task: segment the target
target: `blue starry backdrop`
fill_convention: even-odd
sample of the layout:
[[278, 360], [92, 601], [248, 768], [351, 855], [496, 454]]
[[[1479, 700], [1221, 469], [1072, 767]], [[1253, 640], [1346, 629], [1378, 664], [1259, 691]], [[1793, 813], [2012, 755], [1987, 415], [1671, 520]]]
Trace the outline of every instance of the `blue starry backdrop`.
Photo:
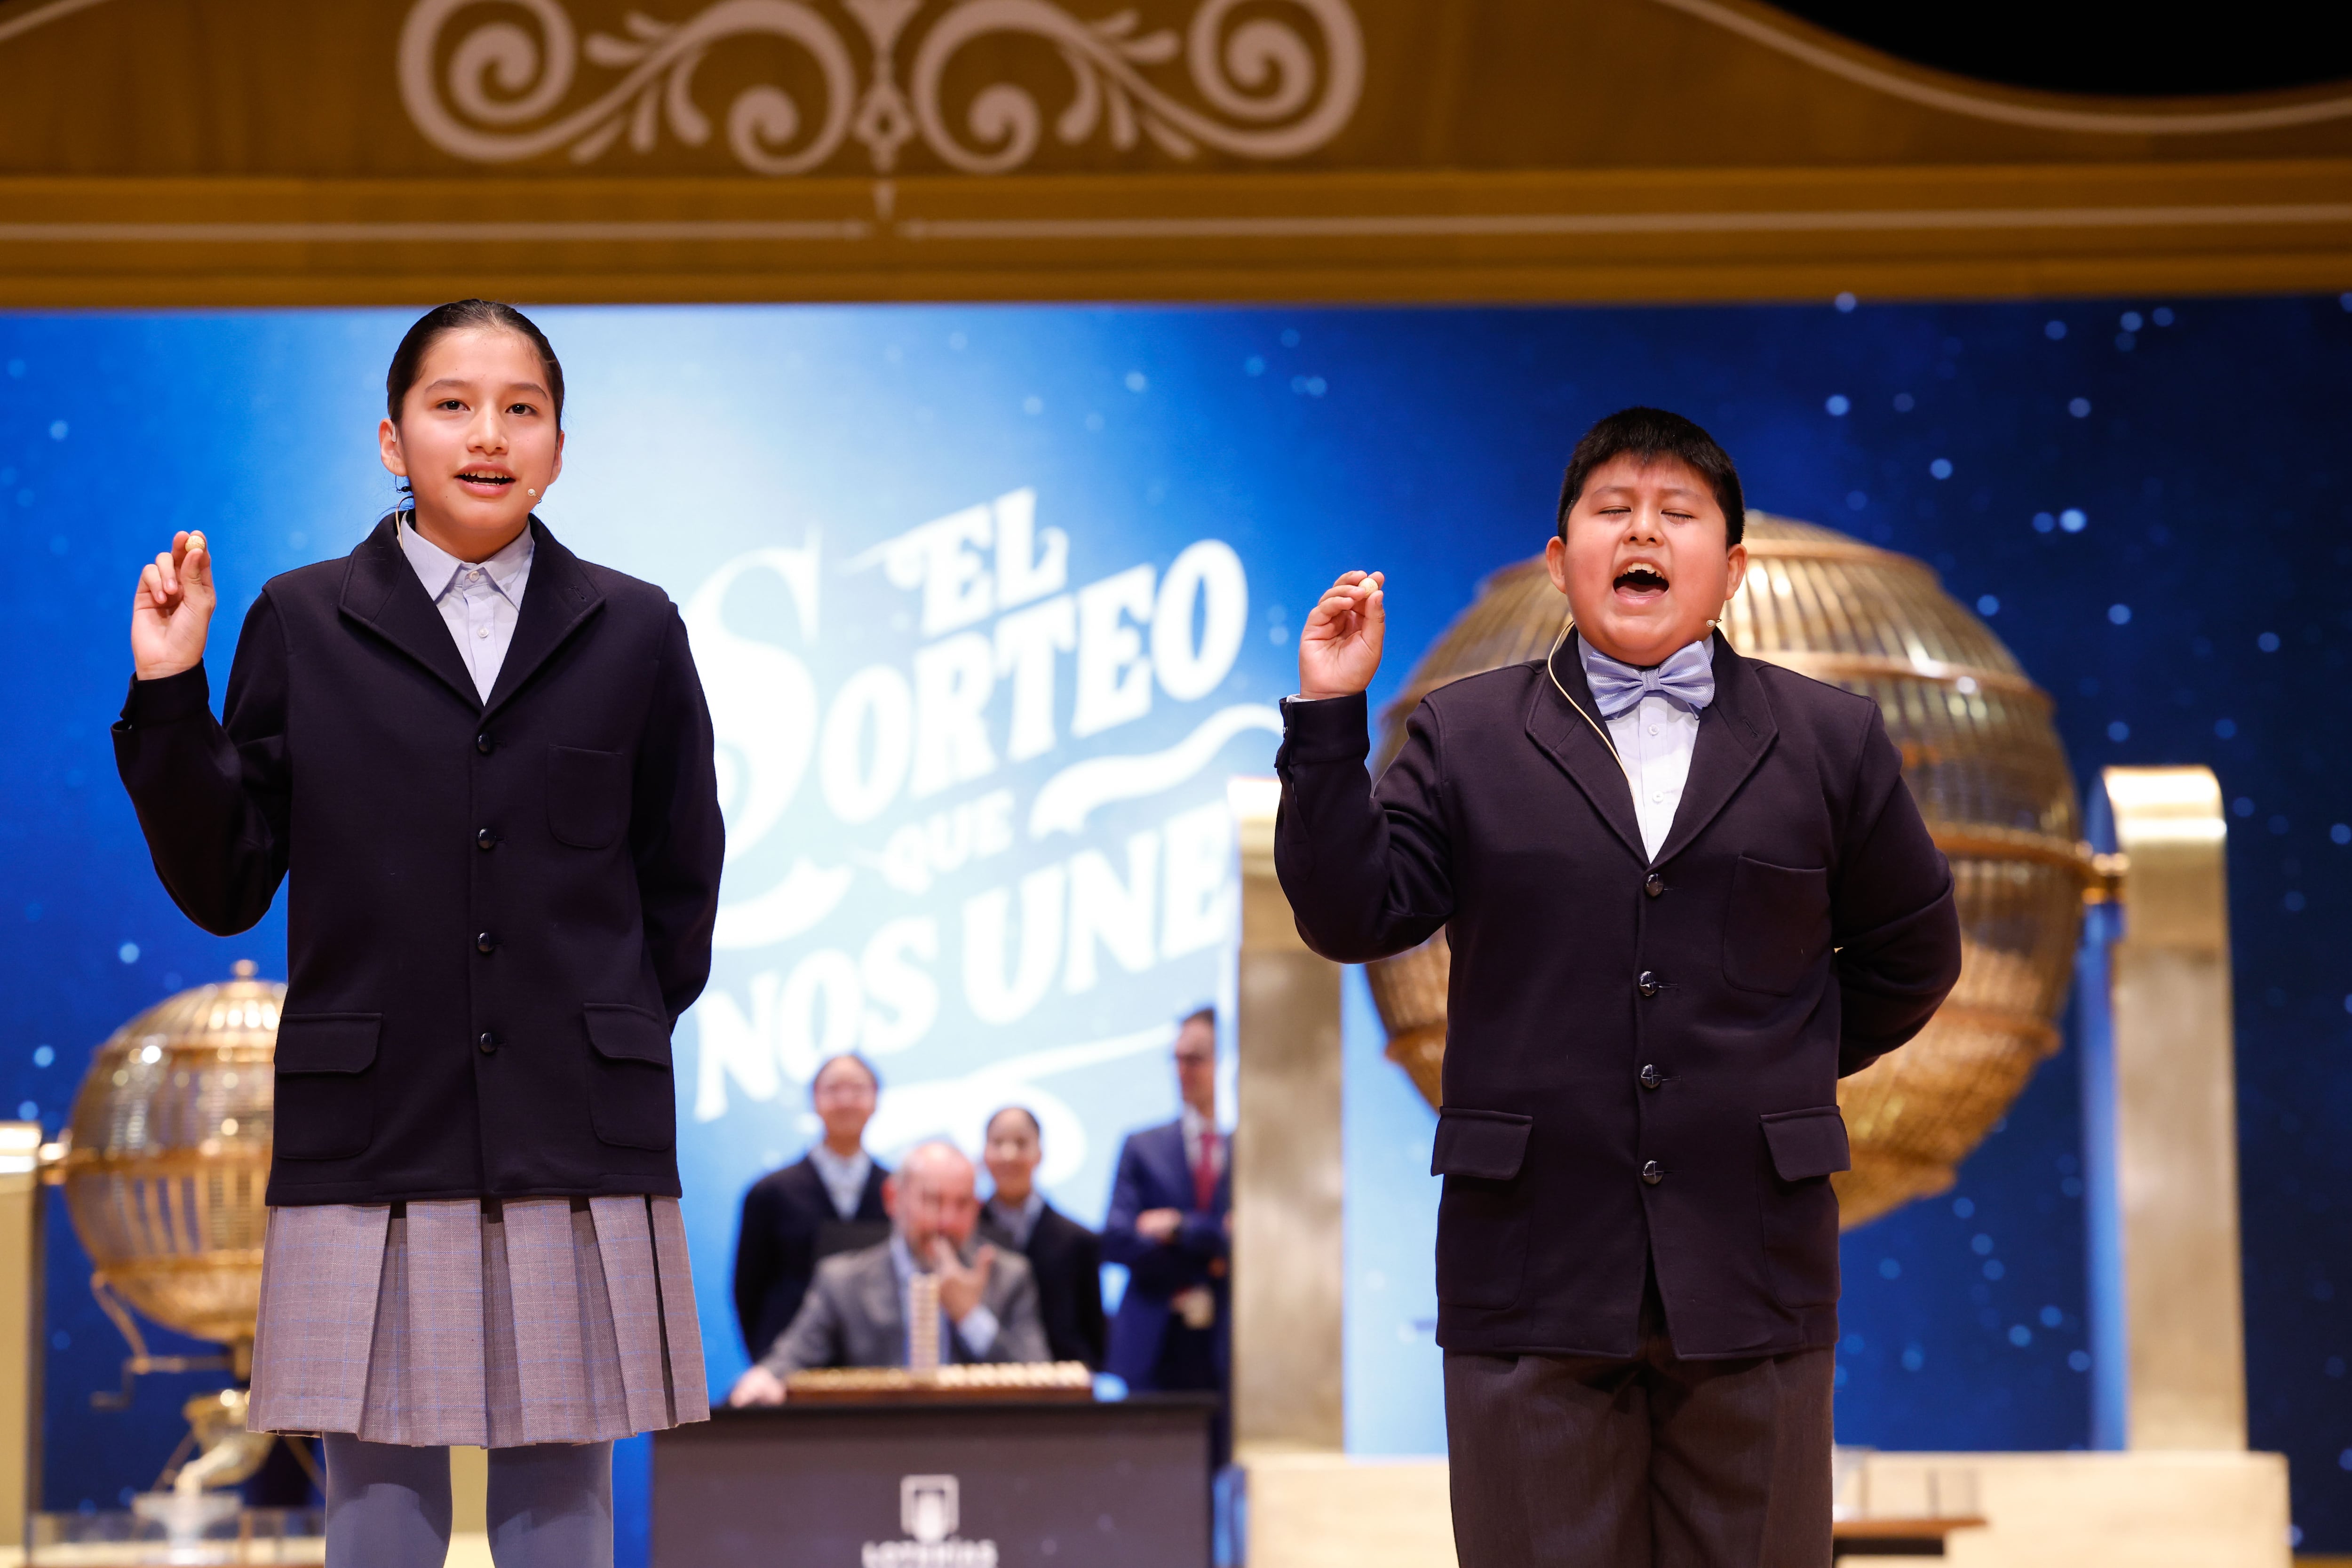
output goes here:
[[[1691, 413], [1739, 459], [1752, 503], [1927, 558], [2049, 689], [2079, 778], [2112, 763], [2206, 763], [2231, 797], [2248, 1363], [2254, 1443], [2288, 1453], [2305, 1549], [2352, 1551], [2347, 1125], [2352, 1113], [2352, 753], [2341, 689], [2352, 627], [2352, 478], [2342, 457], [2352, 297], [2304, 299], [1661, 310], [567, 309], [541, 312], [570, 376], [568, 472], [543, 513], [575, 549], [661, 583], [689, 612], [731, 763], [730, 944], [677, 1041], [682, 1165], [714, 1382], [743, 1363], [725, 1295], [734, 1208], [749, 1180], [804, 1145], [810, 1053], [843, 1040], [887, 1047], [887, 1145], [961, 1125], [999, 1090], [1052, 1097], [1055, 1200], [1098, 1221], [1118, 1135], [1173, 1111], [1163, 1026], [1190, 1002], [1226, 993], [1230, 906], [1210, 822], [1226, 775], [1271, 766], [1263, 709], [1290, 689], [1298, 616], [1346, 565], [1389, 572], [1392, 651], [1377, 702], [1492, 570], [1540, 548], [1567, 448], [1594, 417], [1638, 401]], [[59, 1129], [91, 1047], [133, 1012], [247, 955], [283, 973], [283, 915], [226, 942], [197, 932], [162, 895], [114, 773], [106, 731], [127, 676], [123, 623], [138, 563], [184, 526], [214, 536], [229, 626], [269, 574], [349, 550], [390, 495], [373, 453], [383, 365], [411, 311], [0, 316], [0, 648], [14, 677], [0, 700], [0, 1108]], [[2063, 1449], [2094, 1443], [2078, 1054], [2069, 1037], [1947, 1194], [1847, 1237], [1840, 1438], [1885, 1447]], [[1390, 1064], [1360, 976], [1349, 978], [1349, 1442], [1367, 1454], [1441, 1450], [1428, 1111]], [[199, 1375], [145, 1379], [126, 1412], [93, 1409], [125, 1352], [87, 1293], [88, 1264], [52, 1198], [46, 1289], [46, 1506], [112, 1507], [155, 1479]], [[964, 704], [961, 744], [888, 764], [891, 718], [905, 697]], [[970, 642], [1021, 615], [1044, 686], [986, 688]], [[807, 697], [779, 743], [726, 710], [787, 689]], [[642, 1533], [642, 1444], [621, 1459], [625, 1554]], [[806, 930], [776, 896], [805, 866], [832, 914]], [[1088, 761], [1140, 758], [1150, 792], [1122, 796]], [[855, 745], [828, 764], [828, 717], [856, 693]], [[1086, 943], [1040, 941], [1054, 920]]]

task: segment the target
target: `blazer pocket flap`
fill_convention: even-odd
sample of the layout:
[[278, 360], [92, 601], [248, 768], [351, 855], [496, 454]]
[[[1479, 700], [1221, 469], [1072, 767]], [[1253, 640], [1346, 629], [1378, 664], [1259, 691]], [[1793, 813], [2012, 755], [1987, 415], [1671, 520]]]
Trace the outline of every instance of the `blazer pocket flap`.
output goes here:
[[1832, 1106], [1764, 1115], [1762, 1124], [1776, 1172], [1782, 1181], [1798, 1182], [1852, 1169], [1852, 1162], [1847, 1130], [1837, 1107]]
[[584, 1009], [587, 1031], [595, 1052], [609, 1059], [631, 1059], [669, 1068], [672, 1059], [669, 1025], [660, 1016], [630, 1005], [587, 1004]]
[[364, 1072], [373, 1065], [378, 1050], [381, 1024], [380, 1014], [337, 1014], [280, 1016], [274, 1054], [275, 1068], [280, 1073], [356, 1074]]
[[1504, 1182], [1515, 1178], [1521, 1168], [1534, 1120], [1529, 1115], [1449, 1107], [1442, 1110], [1433, 1149], [1432, 1174], [1463, 1176]]

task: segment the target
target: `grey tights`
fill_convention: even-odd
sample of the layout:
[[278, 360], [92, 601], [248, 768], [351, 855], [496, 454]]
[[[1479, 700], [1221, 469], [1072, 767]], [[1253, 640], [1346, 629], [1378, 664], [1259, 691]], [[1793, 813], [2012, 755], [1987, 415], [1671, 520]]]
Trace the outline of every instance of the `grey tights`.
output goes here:
[[[441, 1568], [447, 1552], [453, 1519], [447, 1448], [377, 1444], [344, 1433], [325, 1436], [327, 1509], [326, 1568]], [[552, 1444], [489, 1449], [486, 1527], [497, 1568], [612, 1568], [613, 1548], [610, 1442], [577, 1445]]]

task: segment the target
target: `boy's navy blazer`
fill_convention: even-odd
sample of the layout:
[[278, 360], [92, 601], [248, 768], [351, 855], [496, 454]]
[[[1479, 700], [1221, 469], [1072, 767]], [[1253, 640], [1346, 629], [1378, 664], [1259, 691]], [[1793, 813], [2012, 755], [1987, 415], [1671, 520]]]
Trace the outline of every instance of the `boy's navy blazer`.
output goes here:
[[888, 1226], [882, 1189], [890, 1172], [871, 1159], [857, 1208], [849, 1221], [842, 1221], [814, 1161], [806, 1157], [764, 1175], [747, 1190], [740, 1211], [732, 1288], [739, 1325], [751, 1361], [761, 1360], [797, 1314], [816, 1271], [821, 1236], [831, 1226], [849, 1227]]
[[1432, 1170], [1445, 1178], [1436, 1241], [1440, 1343], [1454, 1352], [1631, 1357], [1647, 1268], [1654, 1264], [1675, 1352], [1690, 1359], [1752, 1356], [1829, 1344], [1836, 1338], [1839, 1211], [1828, 1177], [1851, 1164], [1836, 1083], [1921, 1029], [1958, 979], [1961, 951], [1950, 874], [1902, 780], [1900, 760], [1871, 700], [1740, 656], [1715, 637], [1716, 698], [1704, 710], [1678, 813], [1654, 862], [1644, 853], [1626, 776], [1606, 742], [1574, 648], [1463, 679], [1431, 693], [1409, 719], [1406, 742], [1376, 787], [1368, 787], [1365, 699], [1287, 702], [1276, 848], [1278, 875], [1309, 947], [1344, 963], [1391, 955], [1446, 929], [1452, 951], [1447, 1047]]
[[[1129, 1268], [1129, 1279], [1111, 1323], [1106, 1368], [1138, 1388], [1147, 1387], [1171, 1317], [1171, 1299], [1192, 1286], [1208, 1286], [1217, 1294], [1215, 1327], [1220, 1364], [1229, 1338], [1229, 1276], [1223, 1265], [1230, 1247], [1224, 1220], [1231, 1207], [1232, 1140], [1226, 1139], [1226, 1161], [1207, 1211], [1199, 1210], [1192, 1169], [1185, 1157], [1181, 1119], [1130, 1134], [1121, 1148], [1103, 1236], [1104, 1258]], [[1151, 1242], [1134, 1229], [1139, 1215], [1160, 1207], [1181, 1211], [1183, 1222], [1170, 1243]]]
[[723, 844], [709, 717], [679, 615], [659, 588], [577, 559], [533, 518], [535, 554], [509, 652], [486, 703], [386, 519], [352, 553], [272, 578], [245, 617], [220, 721], [213, 719], [205, 668], [132, 685], [114, 735], [117, 760], [166, 889], [193, 921], [217, 935], [245, 931], [263, 917], [288, 872], [288, 990], [276, 1046], [275, 1146], [267, 1201], [275, 1205], [482, 1196], [677, 1194], [670, 1030], [708, 979]]

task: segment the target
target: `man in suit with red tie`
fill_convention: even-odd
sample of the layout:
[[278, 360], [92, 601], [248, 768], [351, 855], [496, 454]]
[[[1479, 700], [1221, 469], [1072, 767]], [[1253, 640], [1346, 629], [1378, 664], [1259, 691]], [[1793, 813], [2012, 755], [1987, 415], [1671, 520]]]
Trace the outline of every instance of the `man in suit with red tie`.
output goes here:
[[[1209, 1390], [1224, 1394], [1229, 1376], [1231, 1149], [1215, 1119], [1216, 1037], [1214, 1010], [1204, 1005], [1181, 1021], [1173, 1052], [1182, 1105], [1178, 1120], [1129, 1135], [1120, 1154], [1102, 1242], [1105, 1258], [1129, 1267], [1130, 1279], [1111, 1326], [1107, 1368], [1137, 1391]], [[1223, 1465], [1229, 1444], [1228, 1422], [1222, 1414], [1217, 1425], [1216, 1462]]]

